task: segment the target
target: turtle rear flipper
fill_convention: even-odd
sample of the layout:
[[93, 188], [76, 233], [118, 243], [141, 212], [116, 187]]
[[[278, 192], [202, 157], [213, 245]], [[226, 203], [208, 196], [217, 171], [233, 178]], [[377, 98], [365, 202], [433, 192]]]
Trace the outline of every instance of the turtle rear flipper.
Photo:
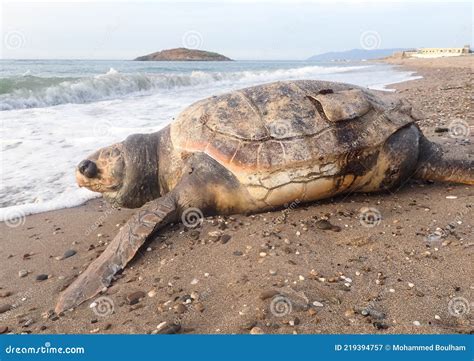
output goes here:
[[119, 270], [123, 269], [153, 232], [161, 228], [167, 224], [177, 219], [177, 208], [174, 193], [170, 193], [165, 196], [150, 202], [137, 212], [123, 227], [111, 243], [97, 259], [92, 262], [89, 266], [66, 290], [62, 292], [57, 303], [55, 310], [58, 313], [76, 306], [97, 294], [111, 283], [113, 277]]
[[419, 179], [446, 182], [460, 183], [474, 185], [474, 160], [469, 160], [453, 159], [445, 156], [443, 153], [442, 147], [430, 141], [423, 136], [420, 139], [420, 150], [417, 168], [414, 176]]

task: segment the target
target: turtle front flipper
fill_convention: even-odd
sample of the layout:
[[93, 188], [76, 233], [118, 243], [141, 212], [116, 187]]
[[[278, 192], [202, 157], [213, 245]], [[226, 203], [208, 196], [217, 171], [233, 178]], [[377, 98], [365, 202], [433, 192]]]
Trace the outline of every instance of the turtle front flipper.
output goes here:
[[87, 269], [63, 292], [60, 295], [55, 310], [58, 313], [76, 306], [97, 294], [111, 283], [113, 277], [119, 270], [123, 269], [153, 232], [161, 228], [167, 224], [176, 220], [178, 215], [174, 193], [170, 193], [162, 197], [148, 203], [139, 210], [123, 227], [111, 243], [99, 257], [91, 263]]

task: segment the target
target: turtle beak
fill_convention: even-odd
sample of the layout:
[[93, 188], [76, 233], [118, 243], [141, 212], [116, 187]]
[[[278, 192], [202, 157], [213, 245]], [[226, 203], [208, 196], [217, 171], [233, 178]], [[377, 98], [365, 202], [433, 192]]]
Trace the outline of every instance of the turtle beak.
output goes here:
[[98, 169], [96, 163], [90, 160], [87, 159], [80, 162], [77, 167], [78, 172], [87, 178], [92, 178], [96, 177], [98, 173]]

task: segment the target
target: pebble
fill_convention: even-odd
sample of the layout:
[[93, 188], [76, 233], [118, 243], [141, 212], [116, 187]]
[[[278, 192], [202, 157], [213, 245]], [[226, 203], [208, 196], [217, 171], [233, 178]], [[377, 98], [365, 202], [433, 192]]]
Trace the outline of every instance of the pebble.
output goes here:
[[204, 305], [200, 302], [196, 302], [194, 305], [194, 308], [199, 312], [203, 312], [205, 309]]
[[180, 303], [174, 306], [174, 311], [175, 309], [176, 313], [181, 314], [185, 313], [187, 310], [186, 306]]
[[138, 291], [128, 294], [126, 298], [129, 305], [133, 305], [137, 303], [143, 298], [145, 297], [145, 293], [142, 291]]
[[227, 234], [223, 234], [225, 235], [222, 235], [220, 240], [222, 244], [226, 244], [231, 238], [231, 236]]
[[327, 230], [331, 230], [335, 232], [340, 232], [341, 230], [341, 228], [332, 224], [327, 220], [318, 220], [315, 224], [318, 229]]
[[260, 252], [259, 255], [261, 257], [266, 257], [267, 255], [267, 253], [265, 252]]
[[235, 256], [241, 256], [244, 254], [240, 251], [234, 251], [233, 254]]
[[413, 325], [417, 326], [421, 326], [421, 323], [418, 321], [413, 321]]
[[434, 318], [437, 320], [441, 320], [441, 317], [439, 315], [435, 315]]
[[65, 252], [62, 258], [63, 259], [64, 259], [74, 256], [77, 252], [75, 250], [71, 249], [66, 251]]
[[4, 298], [10, 296], [12, 293], [9, 291], [0, 291], [0, 298]]
[[36, 280], [39, 281], [43, 281], [47, 279], [48, 279], [48, 275], [46, 274], [40, 274], [36, 276]]
[[250, 334], [255, 335], [259, 335], [264, 334], [264, 331], [259, 327], [254, 327], [250, 330]]
[[263, 291], [259, 296], [259, 297], [261, 300], [265, 300], [273, 297], [279, 294], [279, 292], [275, 290], [265, 290], [267, 291]]
[[415, 286], [413, 283], [408, 283], [408, 285], [411, 289], [412, 288]]
[[161, 322], [157, 327], [157, 333], [160, 334], [173, 334], [178, 333], [182, 326], [173, 324], [172, 325], [168, 325], [167, 322]]
[[27, 276], [29, 272], [26, 270], [20, 270], [18, 274], [20, 278], [26, 277]]
[[12, 309], [12, 305], [8, 304], [3, 304], [5, 305], [0, 306], [0, 314], [1, 314], [8, 311]]
[[153, 251], [152, 250], [152, 248], [151, 247], [147, 247], [146, 251], [149, 252]]
[[195, 285], [200, 281], [196, 278], [195, 278], [190, 282], [191, 285]]
[[275, 270], [269, 270], [269, 274], [273, 276], [277, 274], [277, 271]]
[[459, 197], [451, 195], [450, 196], [446, 196], [446, 199], [456, 199]]
[[152, 290], [148, 292], [148, 297], [149, 297], [151, 298], [156, 296], [156, 291], [154, 290]]
[[299, 279], [300, 281], [304, 281], [305, 279], [305, 277], [301, 275], [299, 275]]
[[324, 306], [321, 302], [315, 301], [311, 304], [313, 304], [313, 306], [318, 307], [324, 307]]
[[0, 334], [3, 334], [7, 332], [8, 331], [8, 327], [6, 326], [0, 326]]

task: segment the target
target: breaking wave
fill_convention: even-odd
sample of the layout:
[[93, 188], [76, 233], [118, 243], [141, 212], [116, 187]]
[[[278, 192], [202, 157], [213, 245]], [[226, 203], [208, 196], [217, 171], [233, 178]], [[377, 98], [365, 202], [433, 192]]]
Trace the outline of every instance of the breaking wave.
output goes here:
[[33, 76], [29, 71], [21, 76], [6, 78], [0, 78], [0, 110], [8, 110], [46, 107], [70, 103], [80, 104], [131, 96], [147, 95], [162, 90], [169, 90], [187, 87], [196, 87], [217, 84], [235, 83], [244, 85], [271, 81], [291, 79], [310, 79], [322, 74], [341, 73], [366, 68], [366, 66], [334, 67], [313, 66], [307, 66], [298, 68], [269, 70], [260, 70], [229, 72], [214, 72], [194, 71], [190, 73], [121, 73], [112, 68], [106, 73], [92, 77], [78, 78], [50, 77], [51, 78]]

